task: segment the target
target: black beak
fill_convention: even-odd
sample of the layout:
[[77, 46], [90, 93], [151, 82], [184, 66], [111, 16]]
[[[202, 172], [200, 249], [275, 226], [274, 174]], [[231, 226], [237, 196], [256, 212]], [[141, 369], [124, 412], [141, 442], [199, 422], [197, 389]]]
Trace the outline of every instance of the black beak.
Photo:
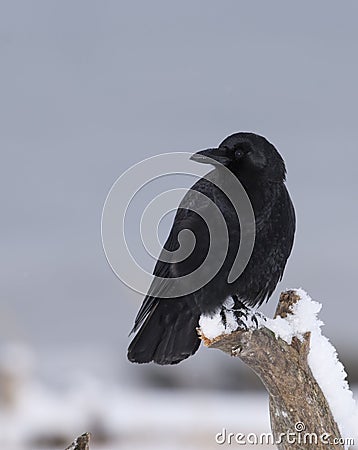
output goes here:
[[196, 162], [207, 164], [218, 165], [222, 165], [226, 166], [230, 163], [231, 159], [227, 155], [224, 149], [216, 148], [209, 149], [203, 150], [192, 155], [190, 159]]

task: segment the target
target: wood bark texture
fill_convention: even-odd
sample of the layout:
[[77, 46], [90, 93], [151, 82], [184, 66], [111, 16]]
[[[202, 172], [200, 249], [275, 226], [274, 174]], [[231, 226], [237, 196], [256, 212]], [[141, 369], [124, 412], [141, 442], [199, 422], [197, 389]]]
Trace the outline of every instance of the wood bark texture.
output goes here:
[[64, 450], [89, 450], [90, 433], [85, 433], [75, 439], [73, 443]]

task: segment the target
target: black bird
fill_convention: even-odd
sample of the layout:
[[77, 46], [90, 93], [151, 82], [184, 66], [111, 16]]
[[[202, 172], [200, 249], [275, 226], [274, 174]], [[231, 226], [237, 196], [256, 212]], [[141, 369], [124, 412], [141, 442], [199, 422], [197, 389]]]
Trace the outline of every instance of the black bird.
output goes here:
[[[274, 146], [263, 137], [253, 133], [241, 132], [227, 137], [218, 147], [194, 153], [191, 160], [214, 165], [214, 169], [208, 174], [209, 180], [202, 178], [192, 186], [179, 205], [170, 234], [164, 246], [165, 251], [176, 252], [186, 239], [178, 234], [184, 230], [190, 230], [197, 238], [192, 253], [182, 261], [175, 262], [158, 260], [154, 270], [155, 277], [161, 277], [159, 281], [155, 278], [136, 317], [133, 330], [136, 334], [128, 349], [128, 359], [132, 362], [142, 363], [175, 364], [195, 353], [201, 343], [196, 332], [201, 314], [212, 315], [225, 308], [224, 302], [231, 296], [234, 300], [238, 318], [250, 307], [259, 306], [270, 298], [277, 284], [282, 278], [285, 266], [293, 245], [295, 229], [295, 212], [285, 184], [286, 171], [284, 161]], [[236, 256], [241, 239], [246, 239], [241, 226], [248, 217], [239, 218], [231, 201], [214, 182], [221, 186], [228, 182], [226, 168], [236, 177], [244, 188], [251, 203], [254, 215], [255, 239], [251, 256], [244, 270], [233, 283], [228, 278]], [[225, 237], [219, 233], [210, 234], [209, 226], [200, 214], [210, 211], [210, 200], [218, 207], [227, 226], [229, 246], [220, 269], [213, 278], [194, 292], [186, 295], [171, 295], [175, 277], [183, 277], [203, 265], [209, 272], [214, 260], [205, 261], [211, 244], [218, 259], [225, 248]]]

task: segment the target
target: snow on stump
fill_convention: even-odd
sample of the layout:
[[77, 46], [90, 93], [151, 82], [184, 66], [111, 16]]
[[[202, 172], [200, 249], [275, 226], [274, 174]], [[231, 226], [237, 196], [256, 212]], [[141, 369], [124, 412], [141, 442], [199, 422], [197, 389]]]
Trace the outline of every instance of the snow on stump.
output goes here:
[[352, 393], [345, 378], [346, 374], [342, 365], [338, 360], [335, 349], [321, 333], [320, 327], [324, 324], [316, 317], [321, 308], [320, 304], [312, 300], [302, 289], [288, 291], [281, 294], [274, 319], [261, 320], [258, 327], [250, 326], [247, 330], [241, 329], [213, 337], [210, 326], [206, 336], [204, 325], [198, 330], [199, 336], [208, 347], [219, 349], [233, 357], [238, 357], [250, 367], [261, 379], [269, 394], [270, 416], [273, 439], [279, 450], [325, 449], [343, 449], [347, 447], [343, 438], [354, 440], [358, 424], [357, 411]]

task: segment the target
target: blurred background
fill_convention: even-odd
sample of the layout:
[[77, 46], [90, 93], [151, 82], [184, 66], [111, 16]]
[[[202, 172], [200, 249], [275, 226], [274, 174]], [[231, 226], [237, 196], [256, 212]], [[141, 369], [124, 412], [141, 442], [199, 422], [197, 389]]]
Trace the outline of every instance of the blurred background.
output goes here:
[[[357, 179], [358, 30], [357, 25], [358, 3], [352, 0], [341, 3], [324, 0], [314, 2], [206, 1], [152, 2], [39, 0], [3, 0], [0, 4], [0, 138], [1, 166], [0, 189], [2, 215], [0, 325], [0, 445], [2, 449], [64, 448], [75, 435], [91, 430], [98, 448], [216, 448], [215, 435], [225, 427], [232, 432], [269, 431], [267, 400], [259, 381], [243, 364], [216, 351], [201, 348], [195, 356], [175, 367], [130, 365], [125, 358], [129, 331], [142, 298], [124, 286], [109, 267], [102, 249], [100, 227], [102, 208], [109, 189], [122, 172], [144, 158], [165, 152], [193, 151], [217, 145], [227, 136], [238, 131], [254, 131], [267, 137], [283, 155], [288, 169], [288, 186], [296, 208], [298, 223], [295, 246], [283, 280], [263, 312], [273, 315], [281, 289], [301, 287], [323, 304], [324, 333], [336, 347], [352, 387], [358, 384], [356, 279], [358, 246]], [[190, 179], [167, 179], [167, 189], [191, 185]], [[133, 223], [131, 241], [140, 248], [139, 236]]]

